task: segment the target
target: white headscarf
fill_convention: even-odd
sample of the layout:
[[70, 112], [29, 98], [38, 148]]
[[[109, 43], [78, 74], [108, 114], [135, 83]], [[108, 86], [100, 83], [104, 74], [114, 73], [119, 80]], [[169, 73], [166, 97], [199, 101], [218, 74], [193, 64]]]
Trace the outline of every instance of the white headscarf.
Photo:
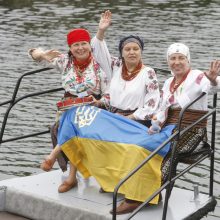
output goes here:
[[179, 53], [185, 55], [187, 58], [190, 64], [190, 54], [189, 49], [185, 44], [181, 43], [173, 43], [175, 44], [171, 44], [168, 49], [167, 52], [167, 61], [169, 57], [169, 56], [175, 53]]

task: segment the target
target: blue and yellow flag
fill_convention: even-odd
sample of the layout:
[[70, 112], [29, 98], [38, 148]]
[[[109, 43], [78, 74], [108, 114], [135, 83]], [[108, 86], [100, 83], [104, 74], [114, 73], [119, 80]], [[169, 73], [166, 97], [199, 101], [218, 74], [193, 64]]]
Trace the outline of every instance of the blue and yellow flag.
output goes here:
[[[147, 127], [125, 117], [91, 106], [81, 106], [72, 108], [64, 113], [60, 120], [58, 135], [58, 143], [71, 162], [77, 166], [78, 170], [82, 173], [84, 177], [94, 176], [104, 190], [112, 192], [116, 184], [142, 161], [171, 135], [175, 125], [165, 126], [160, 133], [152, 135], [148, 134]], [[161, 174], [160, 169], [163, 158], [170, 149], [170, 144], [161, 150], [157, 156], [153, 158], [124, 185], [119, 192], [125, 194], [126, 198], [141, 201], [145, 201], [148, 196], [160, 187], [161, 179]], [[152, 203], [157, 203], [157, 198], [152, 201]]]

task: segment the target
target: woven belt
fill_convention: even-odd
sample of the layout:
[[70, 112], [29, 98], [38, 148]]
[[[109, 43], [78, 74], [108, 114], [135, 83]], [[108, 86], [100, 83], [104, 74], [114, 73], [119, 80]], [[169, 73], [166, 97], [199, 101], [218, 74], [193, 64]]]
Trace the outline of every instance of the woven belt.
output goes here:
[[119, 109], [115, 107], [111, 106], [110, 109], [110, 111], [114, 113], [118, 113], [122, 115], [127, 116], [134, 113], [137, 109], [131, 110], [125, 110]]
[[93, 101], [93, 98], [91, 97], [75, 98], [71, 97], [67, 97], [65, 98], [64, 98], [56, 104], [59, 111], [63, 111], [68, 109], [74, 106], [78, 106], [82, 105], [89, 104]]
[[[189, 110], [186, 110], [183, 116], [182, 124], [183, 128], [185, 126], [187, 126], [194, 122], [206, 114], [208, 111], [197, 110], [191, 109], [187, 109]], [[173, 108], [168, 110], [168, 115], [167, 119], [166, 124], [177, 124], [179, 118], [179, 114], [181, 110], [180, 108]], [[195, 126], [195, 127], [204, 128], [207, 126], [207, 119], [204, 119]]]

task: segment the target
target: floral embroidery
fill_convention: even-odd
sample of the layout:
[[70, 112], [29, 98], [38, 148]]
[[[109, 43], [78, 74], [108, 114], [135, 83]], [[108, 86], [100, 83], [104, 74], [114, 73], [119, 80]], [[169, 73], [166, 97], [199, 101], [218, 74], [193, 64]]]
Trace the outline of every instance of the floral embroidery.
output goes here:
[[146, 115], [144, 118], [144, 120], [151, 120], [154, 114], [148, 114], [150, 115]]
[[204, 73], [202, 73], [198, 75], [196, 79], [196, 84], [200, 85], [201, 82], [204, 76]]
[[148, 85], [149, 90], [157, 90], [159, 86], [157, 80], [153, 80], [149, 85], [149, 87]]
[[154, 79], [156, 75], [155, 71], [151, 70], [149, 70], [148, 73], [149, 79]]
[[116, 57], [111, 57], [112, 62], [111, 65], [112, 70], [114, 67], [115, 66], [120, 67], [122, 64], [122, 60]]
[[94, 63], [94, 65], [93, 66], [95, 71], [97, 71], [101, 68], [100, 67], [98, 63]]
[[173, 94], [172, 93], [168, 100], [170, 104], [173, 104], [175, 99]]
[[73, 60], [67, 55], [61, 55], [56, 61], [56, 66], [57, 64], [59, 68], [63, 70], [62, 73], [62, 85], [64, 89], [72, 94], [77, 95], [85, 91], [89, 94], [102, 94], [104, 91], [108, 83], [107, 78], [104, 73], [101, 69], [98, 63], [93, 60], [86, 69], [81, 75], [77, 74], [73, 64]]
[[152, 108], [156, 107], [155, 106], [155, 101], [152, 97], [152, 99], [149, 99], [147, 105]]

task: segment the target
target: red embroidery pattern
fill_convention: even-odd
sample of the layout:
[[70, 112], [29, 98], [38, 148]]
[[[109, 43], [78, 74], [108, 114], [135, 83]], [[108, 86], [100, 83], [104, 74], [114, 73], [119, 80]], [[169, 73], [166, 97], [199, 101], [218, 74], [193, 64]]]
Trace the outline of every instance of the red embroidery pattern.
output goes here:
[[179, 83], [176, 83], [176, 78], [174, 77], [170, 85], [170, 92], [173, 94], [182, 83], [184, 82], [188, 75], [190, 71], [190, 68], [189, 71], [184, 75]]
[[200, 73], [196, 79], [196, 84], [200, 85], [201, 82], [204, 76], [204, 73], [201, 73], [201, 75]]

